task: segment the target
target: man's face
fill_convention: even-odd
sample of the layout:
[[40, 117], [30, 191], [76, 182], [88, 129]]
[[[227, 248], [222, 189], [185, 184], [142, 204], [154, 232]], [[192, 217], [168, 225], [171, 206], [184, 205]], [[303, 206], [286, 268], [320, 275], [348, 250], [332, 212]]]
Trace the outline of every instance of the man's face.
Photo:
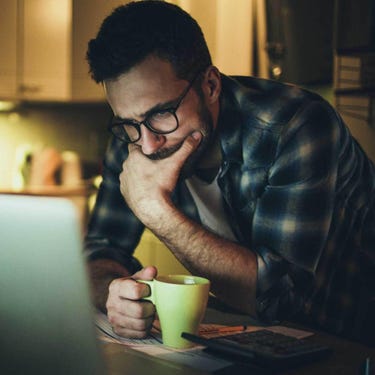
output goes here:
[[155, 57], [150, 57], [117, 79], [105, 81], [104, 86], [108, 101], [116, 117], [120, 120], [143, 121], [147, 114], [156, 110], [161, 110], [174, 107], [183, 93], [188, 89], [179, 106], [176, 112], [179, 125], [175, 131], [169, 134], [155, 134], [143, 124], [140, 127], [141, 137], [136, 143], [145, 155], [151, 159], [158, 159], [167, 158], [179, 149], [187, 136], [196, 130], [200, 131], [203, 135], [201, 143], [196, 151], [189, 158], [185, 164], [183, 173], [190, 173], [194, 163], [199, 159], [210, 142], [215, 125], [215, 121], [211, 112], [204, 99], [204, 92], [200, 95], [192, 88], [188, 88], [189, 82], [176, 78], [175, 74], [170, 63]]

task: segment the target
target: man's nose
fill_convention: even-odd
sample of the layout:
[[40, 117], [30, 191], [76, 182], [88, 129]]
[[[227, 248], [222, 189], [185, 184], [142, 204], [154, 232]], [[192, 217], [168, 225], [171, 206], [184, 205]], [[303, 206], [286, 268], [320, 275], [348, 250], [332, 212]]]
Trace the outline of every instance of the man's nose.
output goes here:
[[140, 129], [141, 131], [141, 138], [139, 142], [136, 142], [140, 145], [142, 149], [143, 154], [148, 155], [152, 154], [159, 150], [164, 144], [166, 140], [165, 136], [160, 134], [156, 134], [151, 131], [145, 126], [142, 124]]

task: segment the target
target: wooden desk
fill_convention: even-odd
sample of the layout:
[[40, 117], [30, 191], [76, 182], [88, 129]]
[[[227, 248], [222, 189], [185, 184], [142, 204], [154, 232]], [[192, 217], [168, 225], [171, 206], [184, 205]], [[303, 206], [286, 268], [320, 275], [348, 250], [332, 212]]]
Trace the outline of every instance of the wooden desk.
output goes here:
[[338, 338], [334, 336], [322, 333], [318, 333], [311, 339], [316, 342], [331, 347], [333, 351], [332, 355], [328, 358], [324, 360], [309, 364], [301, 368], [288, 371], [284, 373], [289, 375], [300, 374], [307, 375], [318, 374], [323, 375], [327, 374], [354, 375], [361, 374], [359, 371], [361, 365], [367, 357], [372, 358], [372, 361], [375, 361], [375, 349], [347, 340]]
[[107, 363], [108, 375], [187, 375], [210, 375], [208, 372], [202, 371], [180, 364], [154, 357], [141, 352], [119, 344], [107, 343], [103, 345], [103, 351], [105, 362]]
[[[370, 348], [364, 345], [323, 333], [317, 333], [308, 339], [327, 346], [333, 349], [333, 353], [329, 358], [305, 365], [291, 370], [280, 372], [280, 374], [291, 375], [324, 375], [328, 374], [347, 375], [355, 375], [360, 374], [359, 369], [365, 358], [370, 357], [375, 362], [375, 348]], [[104, 354], [109, 364], [110, 375], [115, 375], [120, 374], [117, 369], [123, 365], [123, 373], [141, 375], [145, 374], [160, 375], [206, 375], [209, 373], [186, 366], [159, 359], [118, 344], [104, 344]], [[205, 321], [212, 323], [229, 324], [254, 324], [253, 320], [247, 316], [220, 311], [209, 308], [206, 315]], [[256, 374], [257, 372], [235, 365], [214, 372], [215, 375], [229, 375]]]

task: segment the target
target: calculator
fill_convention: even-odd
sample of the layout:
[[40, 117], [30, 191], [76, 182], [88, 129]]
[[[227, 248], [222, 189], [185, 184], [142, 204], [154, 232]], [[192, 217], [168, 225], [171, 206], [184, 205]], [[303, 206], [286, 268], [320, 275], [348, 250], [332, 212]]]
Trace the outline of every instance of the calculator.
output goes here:
[[240, 360], [260, 366], [264, 368], [277, 369], [284, 369], [307, 363], [316, 360], [321, 359], [329, 355], [332, 350], [325, 346], [317, 344], [309, 340], [301, 339], [264, 329], [250, 332], [242, 332], [234, 334], [212, 338], [208, 338], [183, 332], [181, 336], [190, 341], [206, 346], [208, 352], [215, 354], [220, 354], [225, 357], [235, 360]]

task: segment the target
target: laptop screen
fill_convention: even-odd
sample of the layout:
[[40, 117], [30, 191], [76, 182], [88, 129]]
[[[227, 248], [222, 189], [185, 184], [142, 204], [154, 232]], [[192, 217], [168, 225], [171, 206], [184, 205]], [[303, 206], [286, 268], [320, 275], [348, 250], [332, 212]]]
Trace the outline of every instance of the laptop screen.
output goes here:
[[1, 329], [0, 342], [0, 374], [103, 374], [102, 361], [96, 337], [86, 271], [81, 249], [81, 236], [78, 216], [72, 203], [66, 199], [60, 198], [0, 194], [0, 325]]

